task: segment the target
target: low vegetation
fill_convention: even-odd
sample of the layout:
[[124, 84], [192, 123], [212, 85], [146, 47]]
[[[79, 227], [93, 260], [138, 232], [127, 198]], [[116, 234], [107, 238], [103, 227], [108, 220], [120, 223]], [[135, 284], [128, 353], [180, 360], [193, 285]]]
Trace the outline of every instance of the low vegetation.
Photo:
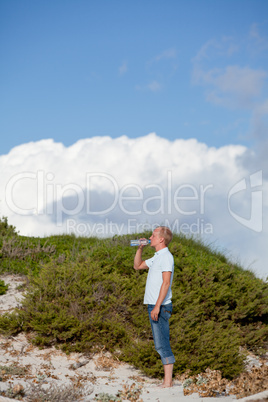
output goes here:
[[22, 385], [19, 384], [12, 387], [11, 385], [3, 394], [6, 397], [11, 398], [17, 400], [21, 400], [26, 397], [27, 402], [47, 402], [45, 401], [54, 402], [75, 402], [83, 399], [83, 397], [88, 396], [92, 393], [93, 389], [86, 387], [82, 384], [72, 384], [65, 386], [60, 387], [50, 383], [50, 387], [45, 387], [41, 382], [36, 384], [32, 384], [25, 389]]
[[[2, 220], [0, 227], [0, 272], [11, 272], [27, 275], [29, 282], [26, 296], [21, 308], [0, 317], [1, 333], [13, 334], [23, 331], [34, 333], [33, 342], [41, 347], [53, 344], [67, 352], [76, 351], [89, 354], [102, 348], [112, 353], [115, 358], [129, 363], [142, 370], [145, 374], [156, 377], [162, 375], [162, 363], [154, 349], [149, 321], [143, 302], [144, 289], [147, 275], [146, 271], [134, 271], [133, 264], [135, 249], [129, 246], [131, 236], [127, 235], [108, 239], [87, 238], [70, 236], [52, 236], [44, 239], [21, 237]], [[268, 331], [268, 286], [266, 282], [256, 277], [254, 273], [230, 262], [225, 256], [193, 239], [179, 235], [175, 237], [169, 247], [175, 258], [175, 270], [173, 286], [173, 300], [174, 312], [170, 321], [171, 342], [176, 361], [174, 368], [175, 375], [187, 372], [193, 375], [203, 372], [207, 369], [220, 371], [224, 378], [232, 379], [240, 374], [244, 369], [242, 347], [261, 356], [267, 349]], [[147, 246], [143, 256], [151, 257], [154, 251]], [[136, 237], [148, 237], [149, 233], [140, 233]]]
[[1, 295], [5, 294], [8, 288], [8, 285], [6, 284], [5, 283], [3, 280], [0, 280], [0, 295]]

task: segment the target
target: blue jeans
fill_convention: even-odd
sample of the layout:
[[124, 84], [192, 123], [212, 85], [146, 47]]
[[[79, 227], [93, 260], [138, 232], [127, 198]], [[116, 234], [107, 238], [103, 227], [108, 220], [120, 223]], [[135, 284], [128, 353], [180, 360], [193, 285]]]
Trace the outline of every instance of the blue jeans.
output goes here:
[[151, 312], [155, 306], [150, 304], [148, 307], [149, 320], [150, 320], [153, 336], [156, 351], [158, 352], [164, 365], [168, 364], [172, 364], [175, 362], [175, 358], [173, 354], [170, 346], [169, 335], [169, 318], [171, 317], [172, 309], [172, 303], [161, 306], [159, 315], [157, 321], [152, 320], [151, 316]]

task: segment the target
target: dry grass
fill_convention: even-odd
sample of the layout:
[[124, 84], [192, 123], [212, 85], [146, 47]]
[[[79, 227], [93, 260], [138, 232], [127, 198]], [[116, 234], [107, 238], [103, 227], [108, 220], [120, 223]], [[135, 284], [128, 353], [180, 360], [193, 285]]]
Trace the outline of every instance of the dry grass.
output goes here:
[[56, 249], [55, 245], [48, 245], [47, 242], [42, 246], [40, 242], [34, 247], [32, 247], [31, 242], [28, 240], [23, 241], [19, 241], [17, 237], [12, 237], [14, 238], [4, 239], [3, 242], [1, 252], [3, 257], [13, 259], [17, 259], [24, 260], [25, 258], [30, 256], [32, 259], [36, 255], [43, 253], [49, 255], [54, 254]]
[[104, 402], [114, 402], [112, 401], [119, 402], [125, 401], [134, 402], [143, 402], [143, 400], [139, 398], [142, 391], [142, 386], [138, 386], [134, 383], [131, 385], [123, 385], [123, 390], [118, 391], [118, 392], [115, 396], [107, 393], [102, 393], [96, 394], [94, 400]]
[[118, 396], [122, 399], [120, 400], [126, 400], [132, 402], [143, 402], [143, 400], [139, 398], [142, 392], [142, 386], [140, 385], [137, 386], [134, 382], [132, 385], [123, 385], [123, 390], [118, 392]]
[[41, 382], [34, 384], [29, 385], [26, 389], [20, 384], [16, 384], [14, 387], [10, 386], [2, 395], [6, 397], [17, 399], [21, 399], [26, 398], [27, 402], [47, 402], [45, 401], [54, 402], [75, 402], [81, 400], [86, 396], [89, 396], [93, 391], [93, 387], [85, 386], [79, 380], [76, 383], [64, 386], [58, 386], [54, 384], [45, 384]]
[[30, 386], [25, 392], [28, 402], [41, 402], [45, 401], [54, 402], [73, 402], [81, 400], [85, 395], [90, 395], [93, 391], [93, 387], [85, 387], [80, 383], [76, 386], [72, 384], [68, 386], [61, 386], [61, 387], [53, 385], [46, 388], [42, 387], [41, 383], [35, 384]]
[[205, 372], [196, 376], [177, 376], [177, 379], [184, 381], [184, 395], [189, 395], [193, 393], [198, 393], [200, 397], [214, 397], [222, 395], [235, 395], [238, 399], [259, 393], [268, 389], [268, 365], [264, 361], [260, 367], [255, 367], [250, 370], [239, 375], [236, 379], [229, 381], [226, 379], [222, 378], [220, 371], [207, 369]]
[[29, 372], [28, 367], [22, 367], [17, 364], [13, 364], [9, 366], [0, 366], [0, 373], [1, 381], [6, 381], [11, 376], [23, 377]]
[[96, 369], [96, 370], [101, 371], [111, 371], [116, 368], [117, 368], [120, 363], [119, 360], [114, 358], [109, 352], [105, 352], [105, 349], [102, 349], [95, 361]]

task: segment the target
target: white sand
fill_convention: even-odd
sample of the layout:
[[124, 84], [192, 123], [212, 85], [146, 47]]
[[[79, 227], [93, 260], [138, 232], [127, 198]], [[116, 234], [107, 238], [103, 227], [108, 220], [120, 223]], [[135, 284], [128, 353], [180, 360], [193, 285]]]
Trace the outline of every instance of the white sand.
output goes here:
[[[23, 333], [9, 339], [0, 336], [0, 366], [9, 366], [15, 363], [22, 367], [28, 367], [29, 373], [20, 378], [13, 376], [11, 382], [0, 382], [0, 391], [6, 390], [16, 384], [20, 384], [25, 388], [32, 383], [43, 382], [44, 384], [55, 383], [59, 386], [67, 385], [80, 378], [82, 383], [88, 390], [88, 397], [84, 400], [93, 400], [96, 394], [107, 393], [115, 396], [119, 391], [124, 389], [124, 385], [129, 388], [134, 382], [135, 386], [143, 389], [140, 398], [144, 401], [157, 401], [161, 402], [185, 400], [189, 401], [200, 399], [198, 395], [184, 396], [182, 386], [179, 382], [175, 382], [173, 387], [164, 389], [158, 388], [161, 382], [144, 376], [137, 370], [126, 364], [114, 362], [114, 367], [103, 369], [100, 363], [103, 359], [107, 358], [107, 354], [101, 353], [94, 356], [83, 366], [74, 370], [71, 368], [73, 364], [80, 362], [84, 362], [88, 359], [81, 354], [73, 353], [68, 356], [62, 352], [54, 348], [47, 348], [40, 350], [29, 343]], [[207, 400], [212, 401], [220, 398], [202, 398], [202, 400]], [[225, 401], [234, 399], [234, 397], [224, 397]], [[5, 399], [0, 397], [0, 401]]]
[[[184, 397], [182, 384], [175, 380], [173, 388], [159, 388], [160, 381], [149, 378], [143, 375], [137, 370], [129, 365], [114, 361], [104, 350], [88, 359], [84, 354], [73, 353], [68, 356], [54, 347], [42, 349], [35, 347], [30, 343], [25, 334], [20, 333], [18, 336], [9, 338], [0, 336], [0, 366], [10, 366], [14, 364], [28, 369], [27, 375], [23, 374], [21, 377], [13, 375], [6, 381], [0, 381], [0, 391], [5, 391], [9, 388], [19, 384], [25, 389], [31, 384], [35, 384], [42, 383], [44, 387], [55, 384], [59, 387], [68, 385], [78, 381], [84, 388], [85, 392], [84, 401], [93, 401], [96, 395], [103, 393], [107, 393], [114, 396], [121, 390], [122, 392], [126, 388], [132, 387], [141, 389], [140, 399], [144, 402], [149, 401], [166, 402], [179, 401], [192, 402], [208, 401], [211, 402], [222, 400], [226, 402], [236, 399], [235, 396], [231, 396], [214, 398], [200, 398], [197, 393]], [[19, 304], [23, 297], [22, 293], [16, 289], [19, 284], [23, 283], [23, 279], [16, 276], [9, 275], [0, 277], [6, 282], [10, 284], [7, 294], [0, 296], [0, 313], [2, 314], [6, 311], [10, 311]], [[79, 368], [73, 369], [73, 365], [80, 363], [86, 363]], [[14, 400], [0, 396], [0, 401]], [[243, 401], [249, 400], [245, 397]], [[105, 364], [110, 367], [105, 368]]]

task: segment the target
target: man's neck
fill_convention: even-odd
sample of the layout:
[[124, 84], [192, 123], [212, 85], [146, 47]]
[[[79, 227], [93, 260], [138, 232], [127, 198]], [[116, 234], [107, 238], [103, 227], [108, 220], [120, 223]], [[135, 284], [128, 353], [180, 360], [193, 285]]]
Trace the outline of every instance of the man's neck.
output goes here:
[[159, 245], [155, 247], [155, 251], [157, 252], [167, 247], [166, 245], [160, 245], [162, 244]]

